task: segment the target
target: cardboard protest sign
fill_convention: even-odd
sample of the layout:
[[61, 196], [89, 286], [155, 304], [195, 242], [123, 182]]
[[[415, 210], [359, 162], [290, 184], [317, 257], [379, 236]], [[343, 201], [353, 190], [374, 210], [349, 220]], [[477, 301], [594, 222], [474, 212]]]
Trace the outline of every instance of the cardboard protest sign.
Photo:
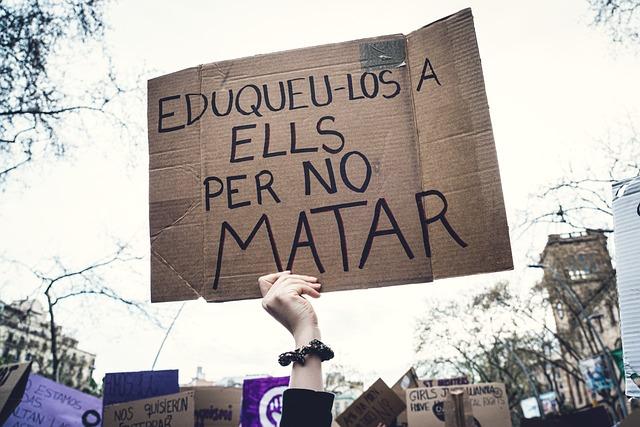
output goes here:
[[469, 379], [465, 376], [458, 377], [439, 379], [419, 379], [420, 386], [425, 387], [439, 387], [459, 385], [465, 385], [469, 384]]
[[404, 374], [402, 376], [391, 388], [404, 402], [405, 396], [405, 390], [408, 388], [415, 388], [419, 387], [419, 380], [413, 367]]
[[63, 385], [38, 375], [31, 374], [28, 378], [24, 395], [21, 401], [3, 426], [7, 427], [74, 426], [92, 427], [101, 425], [102, 401], [96, 397]]
[[410, 427], [445, 427], [445, 401], [451, 390], [463, 389], [470, 400], [474, 418], [480, 426], [503, 427], [512, 427], [508, 402], [504, 384], [498, 383], [480, 383], [461, 386], [441, 387], [426, 387], [406, 390], [407, 415]]
[[[542, 409], [545, 415], [556, 413], [559, 413], [560, 406], [558, 402], [558, 397], [555, 391], [551, 391], [538, 395], [542, 405]], [[534, 396], [521, 400], [520, 405], [525, 418], [533, 418], [541, 416], [537, 400]]]
[[282, 412], [282, 396], [284, 392], [288, 387], [289, 381], [289, 377], [264, 377], [244, 380], [243, 384], [241, 422], [243, 427], [277, 427], [281, 418]]
[[19, 363], [8, 364], [0, 366], [0, 425], [2, 425], [19, 403], [24, 393], [31, 368], [31, 362]]
[[471, 401], [466, 393], [463, 389], [451, 389], [444, 402], [444, 415], [445, 427], [476, 427], [478, 423], [473, 416]]
[[405, 410], [405, 405], [401, 399], [396, 395], [394, 391], [387, 386], [382, 379], [379, 379], [370, 387], [343, 412], [336, 418], [336, 422], [342, 427], [376, 427], [381, 423], [388, 425], [392, 423], [399, 414]]
[[[406, 396], [405, 390], [409, 388], [415, 388], [419, 387], [419, 380], [413, 367], [412, 366], [391, 388], [402, 401], [405, 402]], [[397, 417], [396, 424], [399, 427], [406, 427], [408, 424], [407, 416], [406, 415], [406, 411], [404, 411]]]
[[148, 126], [150, 173], [151, 300], [155, 302], [203, 298], [212, 302], [261, 297], [255, 280], [262, 274], [288, 269], [320, 277], [324, 291], [330, 291], [433, 281], [440, 278], [506, 270], [513, 266], [498, 165], [471, 9], [466, 9], [406, 35], [398, 34], [200, 65], [148, 81]]
[[159, 396], [179, 393], [178, 370], [160, 370], [157, 371], [119, 372], [105, 374], [103, 382], [103, 402], [105, 406], [108, 405]]
[[181, 387], [181, 391], [193, 391], [195, 402], [195, 427], [238, 427], [240, 423], [240, 415], [242, 396], [242, 389], [235, 387], [201, 386], [194, 387]]
[[140, 426], [165, 427], [178, 426], [185, 427], [194, 425], [194, 412], [195, 408], [193, 391], [187, 391], [174, 394], [110, 405], [105, 405], [103, 412], [103, 427], [135, 427]]
[[640, 250], [640, 176], [633, 179], [619, 182], [613, 185], [613, 208], [616, 256], [616, 278], [619, 302], [623, 350], [626, 396], [640, 398], [640, 309], [640, 265], [638, 261], [638, 254]]

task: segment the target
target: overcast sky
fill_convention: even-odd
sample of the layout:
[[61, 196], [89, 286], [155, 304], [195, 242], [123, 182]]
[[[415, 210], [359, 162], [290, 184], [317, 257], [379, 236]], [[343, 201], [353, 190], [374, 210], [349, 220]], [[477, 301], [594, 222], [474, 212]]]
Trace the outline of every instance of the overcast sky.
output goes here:
[[[613, 45], [602, 30], [592, 26], [587, 0], [495, 1], [325, 1], [318, 3], [291, 1], [137, 1], [116, 2], [106, 16], [111, 28], [106, 39], [117, 69], [130, 77], [146, 69], [140, 84], [145, 89], [145, 79], [199, 64], [256, 54], [413, 30], [470, 5], [473, 10], [509, 219], [513, 229], [521, 211], [530, 206], [530, 195], [566, 171], [569, 166], [597, 164], [596, 144], [638, 114], [640, 55]], [[149, 299], [146, 136], [141, 131], [132, 143], [116, 139], [104, 123], [92, 123], [89, 135], [70, 133], [77, 147], [67, 160], [43, 163], [20, 174], [1, 196], [0, 215], [1, 255], [44, 268], [55, 254], [73, 265], [82, 265], [107, 254], [115, 240], [127, 240], [146, 259], [105, 276], [127, 296]], [[526, 272], [527, 255], [542, 251], [548, 229], [512, 237], [516, 270], [512, 272], [372, 290], [325, 294], [315, 305], [326, 342], [335, 348], [336, 362], [359, 369], [369, 381], [381, 376], [391, 384], [414, 362], [414, 325], [429, 299], [447, 300], [500, 280], [509, 280], [526, 289], [537, 279], [536, 272]], [[292, 346], [284, 330], [263, 312], [258, 300], [210, 305], [198, 300], [186, 304], [160, 356], [157, 368], [179, 368], [183, 383], [195, 374], [196, 366], [203, 366], [209, 379], [260, 373], [286, 375], [288, 370], [277, 365], [276, 356]], [[150, 369], [164, 331], [102, 300], [61, 303], [60, 322], [80, 340], [80, 347], [97, 354], [96, 379], [110, 371]], [[5, 300], [30, 295], [38, 282], [21, 268], [10, 268], [0, 280], [0, 296]], [[127, 117], [141, 128], [146, 124], [145, 102], [130, 102]], [[153, 306], [166, 321], [180, 308], [179, 302]], [[84, 73], [92, 73], [92, 63], [79, 56], [70, 62]]]

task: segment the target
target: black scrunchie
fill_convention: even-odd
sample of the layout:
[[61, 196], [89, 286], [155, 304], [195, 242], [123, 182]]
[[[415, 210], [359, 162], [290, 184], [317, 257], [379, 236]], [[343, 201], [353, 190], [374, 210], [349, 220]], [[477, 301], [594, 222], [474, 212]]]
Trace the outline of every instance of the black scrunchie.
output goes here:
[[278, 361], [281, 366], [286, 366], [293, 362], [297, 362], [304, 366], [305, 360], [307, 355], [316, 355], [320, 358], [321, 362], [332, 359], [334, 357], [334, 353], [332, 349], [317, 339], [314, 339], [307, 345], [293, 351], [283, 353], [279, 356]]

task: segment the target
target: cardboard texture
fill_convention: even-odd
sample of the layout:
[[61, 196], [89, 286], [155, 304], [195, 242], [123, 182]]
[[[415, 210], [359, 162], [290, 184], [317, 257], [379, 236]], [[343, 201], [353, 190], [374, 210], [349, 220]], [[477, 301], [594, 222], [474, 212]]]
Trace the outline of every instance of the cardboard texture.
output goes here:
[[456, 390], [452, 389], [448, 394], [445, 400], [444, 405], [445, 427], [475, 427], [476, 425], [473, 415], [472, 405], [468, 395], [461, 389]]
[[616, 275], [620, 313], [625, 381], [625, 394], [630, 397], [640, 398], [640, 309], [640, 263], [638, 263], [638, 254], [640, 250], [640, 176], [613, 184], [613, 213], [615, 237]]
[[103, 382], [103, 405], [108, 405], [149, 398], [158, 396], [179, 393], [178, 374], [178, 370], [160, 370], [156, 371], [146, 371], [128, 372], [106, 373]]
[[409, 427], [445, 427], [445, 402], [451, 390], [463, 389], [470, 401], [474, 417], [480, 426], [503, 427], [512, 427], [507, 397], [504, 384], [500, 383], [480, 383], [461, 386], [441, 387], [426, 387], [406, 390], [406, 402]]
[[104, 406], [103, 413], [103, 427], [151, 426], [162, 427], [177, 426], [186, 427], [194, 425], [194, 414], [195, 408], [193, 391], [187, 391], [174, 394]]
[[7, 419], [18, 405], [24, 394], [31, 368], [31, 362], [26, 363], [18, 363], [8, 364], [0, 366], [0, 425], [3, 425]]
[[255, 280], [261, 275], [287, 269], [318, 276], [327, 291], [427, 282], [441, 278], [505, 270], [513, 266], [498, 165], [471, 9], [466, 9], [424, 27], [408, 35], [397, 34], [201, 65], [148, 81], [148, 128], [150, 167], [151, 300], [155, 302], [204, 298], [209, 302], [261, 297]]
[[405, 410], [405, 405], [392, 389], [387, 386], [382, 379], [379, 379], [370, 387], [343, 412], [336, 418], [336, 422], [342, 427], [376, 427], [381, 423], [389, 425], [394, 421], [399, 414]]
[[[406, 395], [405, 390], [409, 388], [416, 388], [420, 386], [418, 378], [414, 368], [412, 366], [391, 388], [396, 394], [404, 403], [406, 399]], [[396, 427], [406, 427], [408, 424], [407, 415], [405, 410], [397, 417], [396, 422]]]
[[195, 427], [238, 427], [240, 424], [240, 416], [242, 396], [242, 389], [234, 387], [202, 386], [194, 387], [181, 387], [181, 391], [193, 391], [195, 402]]
[[76, 426], [92, 427], [101, 425], [102, 399], [79, 391], [38, 375], [30, 374], [28, 378], [23, 398], [3, 426], [8, 427], [30, 427], [53, 426], [57, 427]]

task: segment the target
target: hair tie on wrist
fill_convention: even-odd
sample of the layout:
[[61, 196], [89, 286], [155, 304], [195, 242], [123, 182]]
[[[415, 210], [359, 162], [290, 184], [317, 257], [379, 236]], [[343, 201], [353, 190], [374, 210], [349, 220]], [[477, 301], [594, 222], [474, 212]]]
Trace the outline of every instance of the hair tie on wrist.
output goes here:
[[278, 361], [281, 366], [286, 366], [293, 362], [296, 362], [304, 365], [307, 355], [315, 355], [319, 357], [322, 362], [332, 359], [334, 357], [334, 353], [332, 349], [317, 339], [314, 339], [307, 345], [295, 350], [283, 353], [279, 356]]

